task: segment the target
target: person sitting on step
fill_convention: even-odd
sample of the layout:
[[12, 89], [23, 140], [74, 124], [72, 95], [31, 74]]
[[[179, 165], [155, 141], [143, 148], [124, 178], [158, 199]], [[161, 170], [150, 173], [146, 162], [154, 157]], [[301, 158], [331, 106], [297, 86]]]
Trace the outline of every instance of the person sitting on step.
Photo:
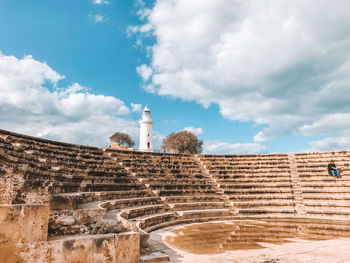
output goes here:
[[336, 168], [336, 166], [334, 162], [334, 160], [331, 160], [329, 164], [328, 165], [328, 171], [329, 175], [334, 176], [335, 176], [339, 177], [340, 175], [340, 170]]

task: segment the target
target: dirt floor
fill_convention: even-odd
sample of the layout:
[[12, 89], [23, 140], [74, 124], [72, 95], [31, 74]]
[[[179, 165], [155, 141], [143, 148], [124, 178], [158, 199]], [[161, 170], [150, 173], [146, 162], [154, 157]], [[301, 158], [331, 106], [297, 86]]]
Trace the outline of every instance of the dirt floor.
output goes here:
[[[264, 234], [265, 228], [258, 229], [257, 225], [240, 225], [238, 229], [236, 224], [232, 224], [232, 222], [218, 222], [214, 223], [195, 224], [166, 228], [152, 232], [149, 241], [150, 246], [155, 250], [161, 251], [169, 255], [171, 262], [207, 263], [224, 263], [228, 262], [241, 263], [312, 263], [350, 263], [350, 238], [346, 237], [327, 237], [327, 240], [311, 240], [301, 239], [299, 236], [293, 237], [289, 231], [281, 236], [274, 234], [269, 227], [268, 232]], [[280, 238], [280, 241], [276, 242], [276, 238]], [[222, 226], [218, 228], [218, 223]]]

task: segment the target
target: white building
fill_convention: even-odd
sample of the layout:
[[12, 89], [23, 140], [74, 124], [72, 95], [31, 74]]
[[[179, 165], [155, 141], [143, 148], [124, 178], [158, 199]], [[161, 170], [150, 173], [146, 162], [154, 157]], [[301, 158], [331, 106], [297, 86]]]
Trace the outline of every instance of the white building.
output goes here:
[[151, 120], [151, 116], [150, 111], [147, 106], [143, 109], [142, 118], [139, 122], [140, 124], [140, 141], [139, 150], [142, 151], [148, 151], [152, 152], [153, 151], [152, 138], [152, 129], [153, 121]]

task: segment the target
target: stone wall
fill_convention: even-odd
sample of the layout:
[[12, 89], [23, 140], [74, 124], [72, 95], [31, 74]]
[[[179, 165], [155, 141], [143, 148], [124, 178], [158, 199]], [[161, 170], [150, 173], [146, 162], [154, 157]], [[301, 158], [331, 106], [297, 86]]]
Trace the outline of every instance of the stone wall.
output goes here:
[[135, 263], [139, 262], [140, 250], [140, 242], [138, 233], [125, 233], [117, 235], [113, 234], [86, 236], [82, 236], [67, 238], [45, 242], [41, 242], [6, 245], [0, 246], [0, 263], [11, 263], [13, 262], [20, 263], [24, 262], [29, 263], [99, 263]]
[[1, 150], [0, 152], [0, 164], [1, 162], [0, 171], [0, 204], [9, 204], [13, 203], [16, 199], [17, 193], [23, 186], [24, 182], [24, 173], [17, 168], [22, 168], [20, 167], [15, 167], [12, 165], [10, 165], [6, 159], [1, 160], [3, 156], [1, 156]]
[[0, 263], [23, 262], [44, 263], [55, 262], [75, 262], [88, 263], [86, 262], [131, 263], [138, 262], [140, 247], [140, 237], [139, 233], [107, 234], [101, 235], [83, 235], [71, 237], [67, 237], [47, 241], [47, 237], [49, 214], [49, 205], [0, 205]]
[[45, 241], [47, 240], [47, 234], [49, 215], [49, 205], [0, 205], [0, 244], [3, 245], [5, 244], [22, 243]]

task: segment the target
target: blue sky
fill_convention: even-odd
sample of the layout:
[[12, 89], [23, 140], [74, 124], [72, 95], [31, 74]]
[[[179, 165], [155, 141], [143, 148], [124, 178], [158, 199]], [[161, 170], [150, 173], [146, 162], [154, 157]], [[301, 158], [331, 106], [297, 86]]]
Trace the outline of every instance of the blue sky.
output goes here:
[[[204, 142], [204, 153], [265, 153], [333, 150], [350, 148], [349, 95], [350, 41], [348, 1], [308, 1], [287, 1], [285, 5], [277, 1], [184, 1], [161, 0], [157, 1], [96, 0], [24, 1], [1, 0], [0, 8], [0, 128], [62, 141], [100, 146], [108, 146], [108, 138], [115, 130], [130, 133], [138, 145], [138, 122], [141, 108], [147, 104], [151, 109], [155, 133], [154, 144], [157, 149], [166, 135], [186, 128], [195, 132]], [[318, 12], [309, 12], [317, 4]], [[329, 102], [329, 97], [337, 103]]]

